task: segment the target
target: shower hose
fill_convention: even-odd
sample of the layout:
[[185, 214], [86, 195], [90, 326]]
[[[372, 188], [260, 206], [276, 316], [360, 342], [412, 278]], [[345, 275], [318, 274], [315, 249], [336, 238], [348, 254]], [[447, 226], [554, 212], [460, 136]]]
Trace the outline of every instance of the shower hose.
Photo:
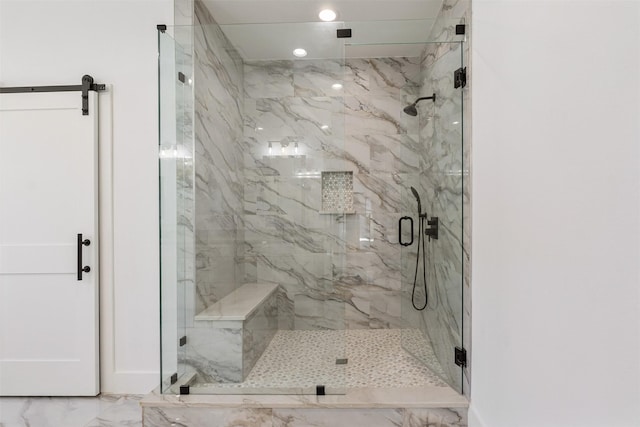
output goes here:
[[[427, 307], [428, 301], [428, 296], [426, 274], [426, 261], [425, 238], [424, 220], [426, 219], [426, 214], [419, 213], [419, 219], [418, 248], [416, 260], [416, 264], [414, 277], [412, 295], [412, 304], [415, 309], [419, 311], [423, 310]], [[415, 295], [417, 283], [417, 278], [419, 266], [420, 254], [420, 246], [422, 243], [422, 254], [424, 293], [425, 297], [424, 304], [420, 307], [416, 304], [415, 299]]]

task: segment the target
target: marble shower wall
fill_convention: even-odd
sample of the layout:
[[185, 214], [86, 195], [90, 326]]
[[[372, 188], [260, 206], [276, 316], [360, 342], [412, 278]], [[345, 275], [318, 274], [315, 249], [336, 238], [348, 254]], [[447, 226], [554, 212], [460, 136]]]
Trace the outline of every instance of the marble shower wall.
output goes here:
[[244, 266], [242, 259], [244, 247], [243, 196], [244, 173], [243, 169], [244, 157], [242, 146], [243, 112], [243, 65], [240, 57], [201, 1], [195, 1], [194, 49], [195, 53], [194, 79], [195, 83], [195, 155], [197, 159], [195, 166], [196, 291], [195, 296], [196, 313], [222, 298], [245, 281]]
[[[428, 45], [421, 59], [421, 96], [427, 96], [435, 92], [439, 96], [432, 114], [421, 115], [420, 139], [429, 163], [420, 176], [424, 197], [422, 202], [431, 216], [437, 216], [440, 220], [440, 239], [428, 244], [427, 254], [428, 276], [430, 302], [427, 310], [420, 312], [407, 312], [410, 325], [421, 329], [430, 339], [448, 382], [460, 391], [469, 389], [469, 366], [463, 372], [454, 362], [454, 347], [462, 345], [470, 351], [470, 231], [470, 192], [469, 179], [470, 142], [469, 138], [470, 106], [468, 89], [454, 89], [453, 71], [468, 64], [469, 47], [468, 39], [464, 42], [436, 43]], [[455, 40], [455, 24], [470, 22], [470, 2], [466, 0], [446, 0], [432, 33], [431, 40]], [[410, 290], [407, 286], [404, 306], [410, 306], [409, 296]]]
[[[381, 58], [374, 59], [270, 61], [248, 62], [244, 65], [244, 120], [245, 169], [244, 206], [246, 226], [246, 255], [255, 265], [256, 281], [279, 283], [287, 291], [280, 308], [291, 316], [279, 326], [294, 329], [391, 328], [401, 326], [401, 258], [397, 225], [399, 215], [414, 205], [405, 197], [414, 177], [427, 166], [428, 160], [419, 142], [419, 121], [402, 113], [403, 107], [414, 101], [419, 92], [420, 74], [420, 58]], [[321, 171], [353, 171], [354, 215], [321, 215]]]

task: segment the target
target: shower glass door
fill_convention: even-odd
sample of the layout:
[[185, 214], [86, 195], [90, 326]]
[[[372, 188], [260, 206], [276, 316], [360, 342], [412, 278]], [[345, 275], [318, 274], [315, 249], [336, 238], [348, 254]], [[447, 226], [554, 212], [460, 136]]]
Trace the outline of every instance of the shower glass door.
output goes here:
[[[455, 347], [462, 347], [463, 295], [463, 145], [462, 88], [455, 88], [453, 78], [455, 71], [463, 66], [463, 42], [429, 42], [422, 57], [419, 91], [414, 98], [436, 96], [435, 101], [423, 100], [416, 104], [417, 116], [411, 118], [417, 127], [415, 133], [420, 150], [415, 162], [415, 169], [402, 176], [400, 217], [404, 217], [400, 234], [405, 246], [401, 244], [402, 318], [404, 323], [402, 333], [402, 347], [458, 392], [462, 392], [462, 368], [454, 363]], [[437, 239], [434, 233], [437, 221]], [[407, 105], [415, 101], [409, 99]]]

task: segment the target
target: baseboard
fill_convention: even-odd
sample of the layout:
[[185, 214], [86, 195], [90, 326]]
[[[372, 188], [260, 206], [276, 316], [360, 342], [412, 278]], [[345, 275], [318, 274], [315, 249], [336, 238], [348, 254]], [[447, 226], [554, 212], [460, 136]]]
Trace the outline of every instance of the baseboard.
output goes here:
[[121, 371], [109, 373], [110, 375], [103, 375], [103, 379], [101, 385], [101, 393], [108, 394], [145, 394], [149, 393], [160, 384], [160, 373], [151, 371]]

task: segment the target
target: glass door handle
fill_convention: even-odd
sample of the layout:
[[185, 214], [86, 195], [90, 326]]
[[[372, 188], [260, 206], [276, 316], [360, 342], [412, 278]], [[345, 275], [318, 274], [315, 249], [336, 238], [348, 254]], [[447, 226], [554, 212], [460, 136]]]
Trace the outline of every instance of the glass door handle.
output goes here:
[[[404, 216], [399, 219], [399, 243], [403, 246], [409, 246], [413, 244], [414, 238], [414, 225], [413, 218], [408, 216]], [[411, 232], [411, 240], [408, 242], [403, 242], [402, 237], [402, 229], [403, 221], [407, 221], [405, 220], [410, 220]]]

